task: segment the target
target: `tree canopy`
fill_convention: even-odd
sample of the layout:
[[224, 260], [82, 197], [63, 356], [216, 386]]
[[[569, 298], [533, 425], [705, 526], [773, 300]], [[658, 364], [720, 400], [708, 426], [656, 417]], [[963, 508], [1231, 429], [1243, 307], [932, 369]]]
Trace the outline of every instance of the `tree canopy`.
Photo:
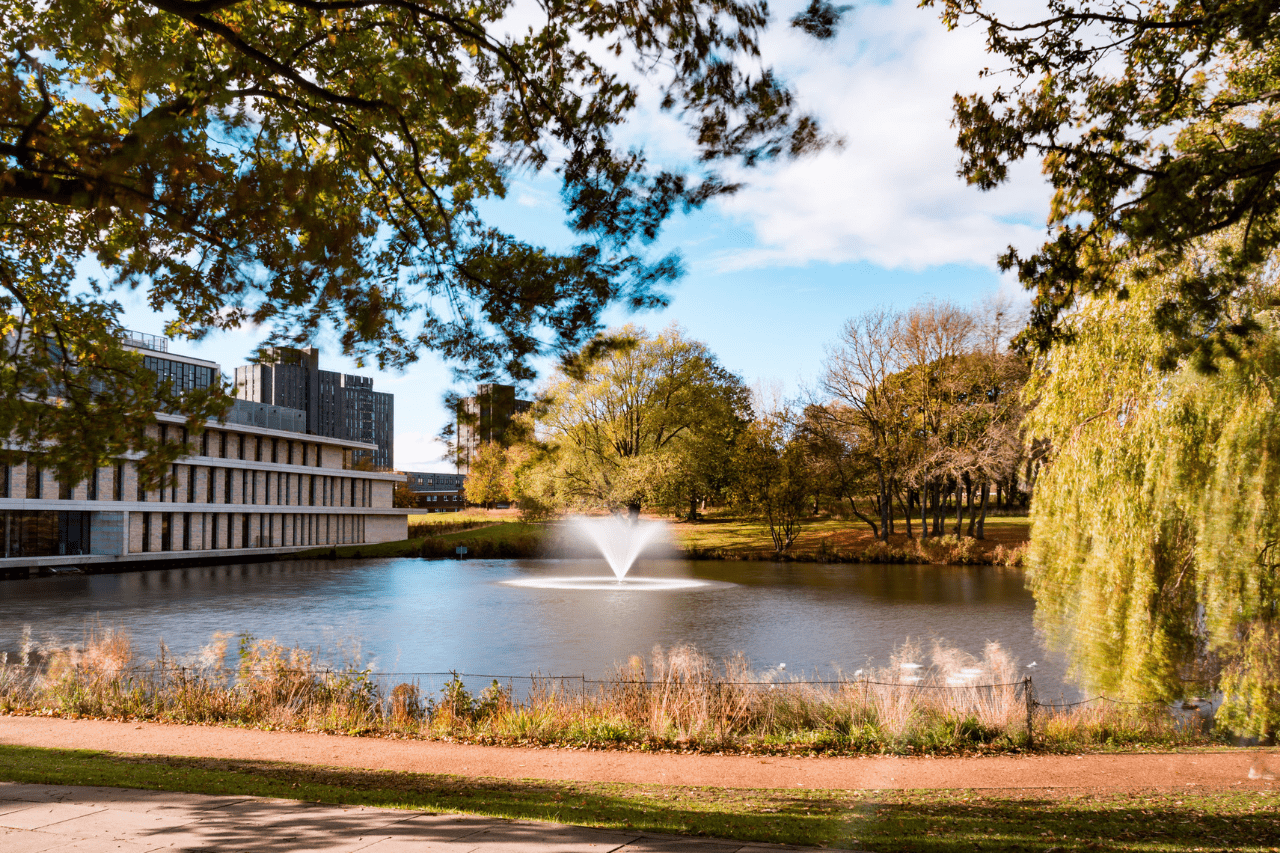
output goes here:
[[[1030, 255], [1011, 248], [999, 260], [1037, 294], [1025, 343], [1042, 350], [1074, 328], [1066, 319], [1078, 299], [1091, 294], [1130, 295], [1132, 282], [1150, 274], [1165, 279], [1160, 300], [1142, 306], [1166, 335], [1161, 368], [1173, 368], [1182, 354], [1194, 351], [1203, 367], [1219, 352], [1233, 352], [1240, 336], [1256, 328], [1255, 316], [1233, 297], [1280, 244], [1280, 12], [1273, 0], [1173, 0], [1154, 2], [1050, 0], [1042, 18], [1016, 21], [995, 16], [980, 0], [923, 0], [938, 9], [951, 28], [972, 22], [986, 27], [988, 51], [1003, 65], [985, 70], [984, 76], [1006, 75], [1013, 81], [987, 94], [957, 95], [955, 111], [963, 177], [987, 190], [1007, 181], [1012, 163], [1036, 156], [1053, 187], [1048, 240]], [[1238, 239], [1216, 243], [1219, 256], [1212, 268], [1182, 263], [1200, 238], [1238, 227]]]
[[534, 408], [538, 436], [551, 450], [542, 463], [553, 468], [555, 476], [542, 479], [556, 489], [559, 504], [569, 507], [627, 509], [635, 514], [643, 507], [672, 508], [690, 503], [690, 494], [706, 494], [718, 460], [727, 467], [732, 440], [751, 417], [750, 397], [739, 378], [723, 367], [703, 343], [688, 339], [675, 325], [654, 336], [629, 325], [610, 333], [608, 346], [589, 347], [571, 369], [560, 371], [540, 394]]
[[[654, 257], [648, 248], [668, 215], [734, 189], [717, 174], [718, 164], [798, 155], [823, 143], [815, 121], [796, 110], [791, 93], [757, 58], [767, 7], [757, 0], [539, 3], [532, 18], [508, 0], [474, 3], [397, 0], [150, 0], [2, 1], [0, 7], [0, 310], [9, 333], [21, 322], [30, 336], [56, 339], [61, 370], [85, 375], [86, 399], [68, 395], [43, 420], [60, 419], [88, 433], [101, 423], [96, 409], [119, 383], [90, 381], [92, 373], [129, 368], [128, 356], [110, 356], [120, 307], [110, 299], [112, 287], [142, 287], [152, 308], [175, 316], [168, 333], [195, 339], [212, 330], [262, 323], [275, 343], [306, 344], [323, 328], [336, 328], [345, 353], [398, 368], [430, 348], [479, 375], [530, 378], [529, 357], [549, 351], [570, 352], [595, 333], [606, 305], [655, 306], [680, 268], [676, 256]], [[513, 169], [555, 169], [576, 246], [557, 252], [527, 243], [486, 222], [481, 203], [504, 195]], [[690, 129], [698, 160], [687, 169], [664, 169], [616, 137], [618, 127], [645, 105], [649, 92]], [[9, 346], [4, 365], [14, 399], [32, 399], [64, 382], [48, 363]], [[0, 423], [21, 444], [39, 440], [19, 419]], [[106, 275], [88, 291], [76, 290], [77, 273], [99, 267]], [[138, 442], [128, 434], [113, 435], [102, 450], [111, 454]], [[114, 404], [143, 412], [146, 402], [119, 396]]]
[[1169, 700], [1216, 685], [1225, 699], [1217, 718], [1243, 734], [1274, 736], [1280, 729], [1280, 519], [1280, 327], [1273, 306], [1278, 287], [1274, 272], [1257, 276], [1223, 308], [1228, 320], [1254, 315], [1261, 329], [1235, 357], [1218, 356], [1211, 372], [1196, 371], [1189, 361], [1170, 373], [1157, 368], [1174, 334], [1158, 325], [1153, 309], [1175, 292], [1182, 277], [1210, 268], [1221, 256], [1218, 245], [1187, 253], [1184, 266], [1166, 278], [1127, 276], [1128, 304], [1094, 297], [1083, 301], [1069, 320], [1074, 343], [1053, 348], [1028, 386], [1038, 403], [1027, 419], [1030, 433], [1050, 440], [1053, 458], [1037, 481], [1028, 562], [1039, 622], [1088, 686], [1136, 699]]

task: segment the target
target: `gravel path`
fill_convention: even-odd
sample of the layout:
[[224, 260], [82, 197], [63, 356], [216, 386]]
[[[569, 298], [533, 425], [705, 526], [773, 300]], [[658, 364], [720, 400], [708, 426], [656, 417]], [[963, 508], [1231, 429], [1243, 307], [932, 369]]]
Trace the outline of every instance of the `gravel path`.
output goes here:
[[663, 784], [735, 788], [891, 789], [1023, 789], [1074, 788], [1109, 791], [1185, 788], [1214, 789], [1277, 789], [1280, 785], [1280, 755], [1273, 750], [1231, 750], [1177, 754], [1132, 754], [1072, 756], [1013, 756], [970, 758], [828, 757], [806, 758], [661, 754], [603, 751], [489, 747], [432, 742], [272, 732], [217, 727], [25, 717], [0, 717], [0, 743], [5, 744], [213, 758], [280, 761], [324, 766], [483, 777]]

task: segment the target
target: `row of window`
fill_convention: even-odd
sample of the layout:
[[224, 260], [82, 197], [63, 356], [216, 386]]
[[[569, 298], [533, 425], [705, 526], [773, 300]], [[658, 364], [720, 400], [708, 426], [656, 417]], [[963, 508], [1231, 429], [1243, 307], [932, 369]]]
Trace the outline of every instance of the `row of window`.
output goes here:
[[164, 551], [220, 550], [226, 549], [351, 544], [364, 543], [365, 525], [363, 516], [340, 515], [161, 512], [139, 513], [141, 552]]
[[[358, 544], [365, 541], [365, 525], [363, 516], [284, 514], [149, 512], [140, 514], [141, 551], [179, 551], [319, 545]], [[80, 511], [0, 511], [0, 552], [5, 558], [80, 555], [91, 554], [91, 513]], [[107, 537], [119, 536], [118, 528]]]
[[[333, 507], [371, 507], [373, 503], [373, 481], [348, 477], [174, 464], [160, 489], [147, 490], [135, 474], [134, 494], [125, 497], [126, 463], [119, 463], [110, 468], [98, 469], [85, 483], [84, 500], [127, 500], [187, 503], [281, 505]], [[46, 475], [39, 466], [28, 463], [25, 494], [27, 499], [54, 499], [53, 489], [46, 495]], [[71, 500], [76, 498], [75, 484], [56, 481], [56, 500]], [[0, 466], [0, 496], [11, 497], [11, 470], [9, 466]]]

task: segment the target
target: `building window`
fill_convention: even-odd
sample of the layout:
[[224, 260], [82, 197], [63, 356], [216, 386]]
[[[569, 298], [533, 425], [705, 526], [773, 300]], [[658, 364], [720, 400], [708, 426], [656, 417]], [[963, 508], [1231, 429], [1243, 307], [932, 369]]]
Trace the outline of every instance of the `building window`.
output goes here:
[[114, 466], [113, 479], [113, 500], [122, 502], [124, 490], [123, 484], [124, 476], [124, 467], [123, 463], [116, 463]]
[[144, 502], [147, 500], [146, 491], [141, 473], [135, 464], [134, 469], [137, 481], [137, 500], [140, 502]]
[[161, 544], [160, 551], [167, 552], [173, 550], [173, 539], [172, 535], [173, 513], [161, 513]]
[[98, 501], [98, 493], [100, 469], [94, 468], [90, 474], [87, 481], [86, 499], [90, 501]]
[[186, 497], [188, 503], [193, 503], [197, 501], [196, 478], [196, 465], [187, 466], [188, 475], [188, 479]]
[[72, 500], [74, 495], [74, 484], [64, 480], [63, 478], [58, 478], [59, 494], [59, 500]]
[[151, 550], [151, 513], [142, 513], [142, 552], [148, 552]]
[[187, 551], [192, 549], [191, 525], [192, 514], [188, 512], [183, 514], [182, 550]]
[[233, 473], [231, 469], [226, 469], [225, 472], [224, 503], [228, 504], [232, 503], [233, 487]]

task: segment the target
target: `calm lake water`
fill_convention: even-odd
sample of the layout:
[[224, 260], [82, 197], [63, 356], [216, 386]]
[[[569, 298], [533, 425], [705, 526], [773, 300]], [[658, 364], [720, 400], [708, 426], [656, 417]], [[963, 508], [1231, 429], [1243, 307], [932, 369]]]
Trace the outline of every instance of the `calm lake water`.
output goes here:
[[457, 671], [501, 675], [541, 674], [603, 676], [631, 655], [647, 656], [654, 646], [688, 642], [717, 657], [743, 651], [761, 671], [786, 662], [788, 674], [829, 675], [887, 663], [893, 648], [912, 637], [928, 648], [935, 637], [979, 656], [988, 640], [998, 642], [1032, 673], [1041, 696], [1075, 695], [1063, 685], [1063, 662], [1046, 652], [1033, 627], [1033, 601], [1020, 571], [989, 567], [887, 566], [660, 560], [642, 560], [632, 575], [700, 578], [732, 584], [692, 590], [646, 591], [535, 589], [506, 586], [503, 581], [555, 576], [608, 576], [605, 563], [586, 560], [386, 560], [257, 563], [94, 576], [67, 576], [0, 582], [0, 651], [17, 652], [25, 625], [41, 643], [77, 643], [91, 625], [121, 626], [129, 632], [140, 655], [151, 658], [162, 640], [178, 656], [206, 646], [217, 632], [248, 634], [317, 650], [331, 663], [357, 652], [364, 663], [381, 672], [418, 673]]

